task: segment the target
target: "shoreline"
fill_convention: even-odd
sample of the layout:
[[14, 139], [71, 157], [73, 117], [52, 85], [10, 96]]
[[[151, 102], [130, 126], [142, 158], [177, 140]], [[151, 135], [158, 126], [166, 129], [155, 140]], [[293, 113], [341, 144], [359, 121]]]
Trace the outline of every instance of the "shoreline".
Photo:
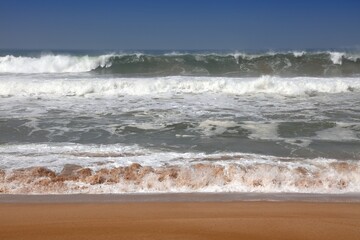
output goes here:
[[293, 202], [334, 203], [338, 202], [343, 203], [360, 203], [360, 193], [329, 194], [307, 193], [127, 193], [125, 194], [48, 194], [44, 195], [30, 194], [0, 194], [0, 204], [9, 203], [133, 203], [160, 202]]

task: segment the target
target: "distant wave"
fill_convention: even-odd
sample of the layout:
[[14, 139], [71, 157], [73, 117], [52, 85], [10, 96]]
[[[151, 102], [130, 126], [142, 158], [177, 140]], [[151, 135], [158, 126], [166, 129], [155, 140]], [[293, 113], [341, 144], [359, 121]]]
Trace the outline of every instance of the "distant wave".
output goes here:
[[29, 76], [25, 77], [21, 76], [10, 77], [4, 76], [0, 80], [0, 96], [7, 97], [31, 97], [36, 96], [49, 97], [70, 96], [109, 97], [123, 95], [149, 95], [170, 94], [184, 94], [188, 93], [193, 94], [208, 93], [231, 94], [256, 94], [260, 93], [282, 95], [302, 95], [306, 94], [311, 95], [318, 93], [334, 93], [360, 91], [360, 78], [327, 78], [305, 77], [287, 78], [268, 76], [264, 76], [256, 78], [205, 77], [173, 76], [167, 77], [145, 78], [78, 78], [34, 79]]
[[351, 76], [360, 74], [360, 54], [352, 54], [340, 52], [298, 52], [293, 52], [256, 54], [248, 54], [235, 52], [231, 54], [223, 54], [211, 53], [205, 54], [183, 53], [175, 52], [158, 55], [152, 55], [139, 53], [127, 54], [113, 54], [94, 56], [52, 55], [45, 55], [38, 57], [19, 56], [17, 57], [10, 55], [0, 57], [0, 73], [53, 73], [76, 72], [86, 72], [93, 71], [97, 73], [145, 76], [166, 76], [183, 75], [206, 76], [234, 76], [243, 77], [267, 75], [290, 76]]
[[56, 55], [46, 55], [39, 57], [29, 57], [23, 56], [17, 57], [10, 55], [6, 55], [8, 56], [0, 57], [0, 73], [54, 73], [87, 72], [95, 69], [101, 67], [109, 67], [111, 64], [110, 59], [113, 55], [103, 55], [94, 57], [86, 56], [78, 56]]

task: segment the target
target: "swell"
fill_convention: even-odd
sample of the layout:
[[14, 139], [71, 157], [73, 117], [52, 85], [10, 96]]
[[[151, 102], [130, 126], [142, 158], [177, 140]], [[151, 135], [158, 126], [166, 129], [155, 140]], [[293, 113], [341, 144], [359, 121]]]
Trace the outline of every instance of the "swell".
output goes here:
[[143, 55], [139, 54], [111, 57], [111, 67], [98, 67], [95, 71], [99, 73], [106, 73], [130, 75], [134, 74], [141, 75], [159, 76], [178, 75], [213, 76], [233, 76], [246, 77], [266, 75], [293, 76], [350, 76], [360, 74], [360, 58], [355, 55], [347, 55], [344, 53], [333, 52], [313, 53], [293, 52], [295, 53], [282, 53], [255, 55], [241, 54], [237, 53], [228, 55], [206, 54], [160, 55], [162, 56]]
[[91, 71], [100, 74], [119, 74], [127, 76], [168, 76], [181, 75], [204, 76], [223, 76], [254, 77], [264, 75], [293, 76], [351, 76], [360, 74], [360, 61], [359, 54], [353, 54], [338, 52], [289, 52], [285, 53], [247, 54], [240, 53], [226, 54], [205, 54], [179, 53], [155, 55], [145, 54], [112, 54], [96, 56], [46, 55], [38, 57], [15, 56], [9, 55], [0, 57], [0, 73], [53, 73], [76, 72], [87, 72]]

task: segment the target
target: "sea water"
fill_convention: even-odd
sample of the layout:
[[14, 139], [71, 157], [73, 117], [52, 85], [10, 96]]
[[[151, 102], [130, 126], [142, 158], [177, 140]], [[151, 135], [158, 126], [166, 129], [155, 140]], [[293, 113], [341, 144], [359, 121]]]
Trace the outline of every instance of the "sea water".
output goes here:
[[73, 51], [69, 52], [1, 51], [0, 56], [0, 193], [115, 193], [160, 192], [256, 192], [359, 193], [360, 187], [360, 55], [355, 52], [300, 51], [251, 53], [229, 52], [168, 52], [164, 51], [104, 52]]

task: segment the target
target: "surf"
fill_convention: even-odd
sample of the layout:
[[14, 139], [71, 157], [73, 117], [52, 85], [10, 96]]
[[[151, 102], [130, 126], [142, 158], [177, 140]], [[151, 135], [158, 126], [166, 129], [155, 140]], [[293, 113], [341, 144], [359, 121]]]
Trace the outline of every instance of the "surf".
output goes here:
[[98, 74], [117, 74], [125, 76], [175, 76], [179, 75], [202, 76], [258, 77], [264, 75], [272, 75], [288, 77], [295, 76], [314, 76], [321, 77], [352, 76], [360, 74], [360, 55], [356, 53], [336, 52], [329, 51], [319, 52], [291, 51], [293, 52], [270, 52], [258, 54], [243, 53], [239, 52], [217, 53], [207, 53], [177, 52], [151, 54], [138, 52], [130, 53], [115, 53], [92, 56], [86, 55], [42, 54], [38, 56], [16, 56], [12, 55], [0, 56], [0, 73], [71, 73], [92, 72]]
[[63, 96], [64, 97], [115, 97], [127, 95], [132, 96], [148, 96], [167, 95], [172, 96], [178, 94], [217, 94], [234, 95], [257, 94], [268, 94], [284, 96], [291, 96], [314, 95], [321, 93], [336, 93], [355, 92], [360, 90], [360, 78], [326, 78], [304, 77], [286, 78], [270, 76], [264, 76], [256, 78], [205, 77], [179, 76], [160, 77], [150, 78], [127, 78], [76, 76], [70, 76], [70, 75], [53, 78], [50, 76], [40, 78], [31, 76], [6, 76], [0, 76], [0, 96], [5, 97], [41, 97], [50, 98]]

